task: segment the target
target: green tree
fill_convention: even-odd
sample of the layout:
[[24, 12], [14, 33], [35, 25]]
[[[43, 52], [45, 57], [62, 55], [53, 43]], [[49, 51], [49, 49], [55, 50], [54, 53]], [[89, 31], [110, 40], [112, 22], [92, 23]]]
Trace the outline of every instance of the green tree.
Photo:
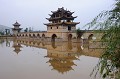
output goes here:
[[24, 31], [24, 32], [28, 32], [28, 28], [27, 27]]
[[84, 32], [82, 30], [81, 31], [79, 27], [76, 31], [77, 37], [81, 37]]
[[87, 26], [88, 24], [90, 29], [91, 27], [98, 28], [101, 30], [102, 30], [103, 34], [103, 36], [101, 40], [106, 47], [105, 51], [104, 49], [104, 53], [101, 57], [99, 62], [97, 66], [98, 69], [96, 70], [100, 71], [101, 74], [103, 78], [107, 78], [109, 79], [113, 78], [116, 79], [120, 79], [120, 0], [115, 0], [115, 6], [112, 10], [103, 12], [99, 14], [96, 18], [94, 18], [92, 22], [88, 23]]
[[4, 35], [4, 32], [0, 32], [0, 35]]

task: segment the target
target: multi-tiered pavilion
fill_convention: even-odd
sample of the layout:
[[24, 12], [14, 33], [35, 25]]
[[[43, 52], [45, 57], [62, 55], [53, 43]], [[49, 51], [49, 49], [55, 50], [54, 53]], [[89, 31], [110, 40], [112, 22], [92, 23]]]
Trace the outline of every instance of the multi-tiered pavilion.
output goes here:
[[[54, 38], [59, 38], [63, 40], [64, 41], [66, 41], [72, 39], [72, 37], [77, 37], [73, 34], [70, 33], [74, 33], [76, 29], [76, 25], [80, 23], [78, 22], [74, 22], [74, 19], [78, 17], [76, 15], [75, 17], [71, 15], [75, 12], [70, 12], [69, 10], [65, 10], [62, 6], [62, 8], [58, 8], [58, 10], [56, 11], [50, 11], [53, 13], [48, 15], [50, 15], [50, 18], [45, 18], [50, 22], [44, 25], [47, 25], [47, 33], [51, 36], [53, 41], [56, 39]], [[52, 37], [51, 35], [52, 33]]]
[[76, 29], [76, 24], [79, 24], [79, 22], [73, 22], [73, 20], [78, 16], [73, 17], [72, 14], [75, 12], [71, 12], [67, 10], [66, 10], [62, 7], [63, 8], [58, 8], [58, 10], [56, 11], [50, 11], [53, 13], [48, 15], [50, 15], [50, 18], [45, 18], [51, 23], [44, 24], [47, 25], [47, 32], [66, 32], [75, 31]]

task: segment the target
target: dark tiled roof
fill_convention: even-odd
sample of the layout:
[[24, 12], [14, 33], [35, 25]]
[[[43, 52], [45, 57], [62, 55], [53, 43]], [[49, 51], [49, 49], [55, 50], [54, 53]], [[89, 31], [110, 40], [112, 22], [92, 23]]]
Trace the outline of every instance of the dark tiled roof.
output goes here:
[[17, 22], [12, 25], [14, 26], [20, 26], [20, 24], [16, 21]]
[[63, 24], [68, 25], [75, 25], [81, 23], [79, 22], [62, 22], [58, 23], [48, 23], [43, 25], [47, 25], [50, 26], [57, 25], [65, 25]]

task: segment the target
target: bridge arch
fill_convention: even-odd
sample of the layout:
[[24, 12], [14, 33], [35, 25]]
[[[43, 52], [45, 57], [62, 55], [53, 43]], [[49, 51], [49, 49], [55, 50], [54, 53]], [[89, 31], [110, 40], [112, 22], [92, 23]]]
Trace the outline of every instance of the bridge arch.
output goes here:
[[82, 38], [82, 34], [78, 34], [80, 35], [77, 35], [77, 40], [79, 43], [82, 39], [81, 36]]
[[40, 34], [38, 32], [37, 37], [40, 38]]
[[91, 40], [92, 40], [94, 35], [92, 34], [91, 33], [88, 37], [89, 42]]
[[69, 34], [68, 37], [68, 41], [71, 41], [72, 39], [72, 34]]
[[54, 33], [51, 38], [51, 41], [54, 42], [55, 42], [55, 40], [57, 37], [56, 33], [55, 35]]
[[42, 39], [40, 40], [44, 40], [45, 38], [45, 34], [42, 34]]
[[24, 37], [24, 34], [22, 34], [22, 37]]
[[29, 37], [31, 37], [31, 34], [29, 34]]
[[36, 37], [34, 33], [33, 36], [34, 39]]
[[24, 37], [26, 37], [26, 34], [24, 34]]
[[17, 37], [19, 37], [19, 34], [17, 34]]
[[28, 37], [27, 33], [25, 36]]

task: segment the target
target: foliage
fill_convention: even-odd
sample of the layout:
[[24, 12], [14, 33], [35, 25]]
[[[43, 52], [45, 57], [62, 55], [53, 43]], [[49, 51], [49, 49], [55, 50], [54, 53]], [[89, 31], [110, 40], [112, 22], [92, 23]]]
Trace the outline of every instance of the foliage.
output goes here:
[[27, 27], [24, 31], [24, 32], [28, 32], [28, 28]]
[[98, 67], [97, 71], [98, 69], [97, 73], [99, 70], [103, 78], [109, 78], [120, 79], [120, 0], [116, 0], [115, 6], [112, 10], [103, 12], [99, 14], [96, 18], [94, 18], [92, 22], [87, 24], [88, 26], [89, 24], [89, 28], [94, 27], [95, 29], [98, 28], [103, 31], [103, 36], [101, 40], [102, 41], [104, 42], [102, 43], [106, 45], [106, 50], [105, 48], [104, 53], [101, 57], [99, 62], [97, 66]]
[[4, 35], [4, 32], [0, 32], [0, 35]]
[[79, 27], [76, 31], [77, 37], [81, 37], [83, 33], [82, 29], [81, 31]]

